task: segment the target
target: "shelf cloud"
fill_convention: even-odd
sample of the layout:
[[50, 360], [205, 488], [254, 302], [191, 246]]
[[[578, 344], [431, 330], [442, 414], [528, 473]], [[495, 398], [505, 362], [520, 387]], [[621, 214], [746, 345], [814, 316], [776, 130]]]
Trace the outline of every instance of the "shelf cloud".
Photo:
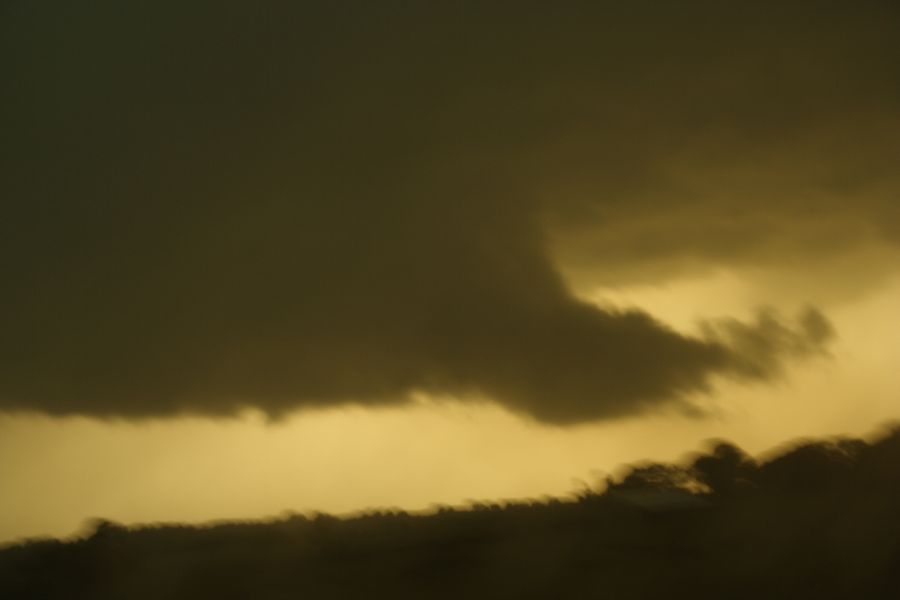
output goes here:
[[252, 7], [242, 2], [72, 5], [15, 1], [0, 8], [3, 156], [0, 274], [0, 410], [140, 418], [190, 413], [227, 415], [250, 405], [275, 416], [306, 407], [404, 402], [412, 392], [486, 396], [515, 411], [549, 422], [568, 423], [635, 414], [708, 390], [716, 376], [765, 381], [781, 375], [786, 361], [822, 354], [834, 333], [825, 315], [812, 307], [795, 321], [764, 311], [755, 322], [714, 321], [693, 336], [675, 331], [643, 311], [602, 309], [575, 297], [570, 272], [609, 285], [672, 276], [696, 264], [807, 264], [871, 243], [900, 244], [900, 85], [899, 10], [892, 2], [823, 3], [760, 2], [738, 7], [714, 2], [516, 3], [505, 8], [474, 3], [274, 2]]

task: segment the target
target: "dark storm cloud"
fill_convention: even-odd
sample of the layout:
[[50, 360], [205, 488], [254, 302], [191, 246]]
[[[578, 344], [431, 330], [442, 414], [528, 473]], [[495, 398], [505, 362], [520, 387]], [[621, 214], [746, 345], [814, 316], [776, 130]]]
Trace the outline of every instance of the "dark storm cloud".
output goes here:
[[684, 337], [640, 312], [614, 313], [581, 303], [569, 291], [559, 269], [589, 267], [608, 280], [667, 260], [761, 260], [767, 253], [798, 258], [897, 233], [893, 160], [898, 144], [896, 11], [891, 3], [767, 3], [725, 8], [719, 3], [524, 3], [484, 6], [480, 3], [173, 3], [138, 5], [11, 2], [2, 7], [3, 218], [0, 224], [3, 294], [0, 300], [0, 408], [66, 414], [143, 416], [183, 412], [228, 413], [248, 404], [276, 414], [298, 407], [400, 401], [411, 391], [487, 395], [514, 409], [549, 421], [567, 422], [632, 413], [707, 387], [712, 376], [771, 377], [786, 357], [810, 354], [827, 340], [828, 325], [820, 315], [794, 326], [768, 315], [755, 325], [732, 324], [702, 338]]
[[779, 375], [783, 366], [783, 359], [787, 357], [801, 358], [826, 353], [826, 345], [835, 334], [832, 326], [822, 313], [815, 309], [809, 308], [798, 317], [796, 327], [788, 327], [776, 312], [769, 309], [760, 310], [754, 323], [745, 323], [735, 319], [728, 319], [702, 323], [701, 327], [707, 340], [717, 342], [732, 349], [737, 361], [735, 368], [745, 376], [766, 379]]

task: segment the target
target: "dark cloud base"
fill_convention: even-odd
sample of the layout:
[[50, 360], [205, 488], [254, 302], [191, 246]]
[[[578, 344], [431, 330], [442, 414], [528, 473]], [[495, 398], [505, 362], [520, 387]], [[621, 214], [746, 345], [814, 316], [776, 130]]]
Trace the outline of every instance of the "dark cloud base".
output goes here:
[[0, 549], [0, 595], [6, 598], [178, 599], [231, 598], [663, 598], [896, 598], [900, 587], [900, 435], [897, 431], [873, 443], [848, 439], [801, 443], [760, 464], [726, 442], [682, 465], [648, 464], [636, 466], [604, 492], [583, 493], [576, 502], [480, 504], [469, 510], [444, 509], [432, 516], [415, 516], [400, 512], [382, 512], [341, 520], [325, 515], [297, 516], [270, 523], [233, 523], [199, 527], [173, 525], [129, 528], [101, 521], [90, 536], [73, 541], [35, 541]]
[[795, 326], [770, 317], [699, 338], [680, 335], [640, 311], [614, 313], [576, 300], [560, 271], [592, 270], [595, 282], [627, 282], [646, 267], [685, 258], [715, 263], [818, 258], [865, 240], [896, 240], [897, 73], [896, 6], [889, 2], [818, 3], [812, 12], [791, 1], [724, 8], [721, 3], [567, 3], [566, 8], [523, 2], [508, 10], [477, 3], [271, 3], [253, 8], [242, 2], [129, 4], [11, 1], [1, 8], [3, 215], [0, 221], [0, 410], [135, 417], [185, 413], [230, 414], [250, 405], [277, 416], [296, 408], [403, 401], [411, 391], [490, 396], [515, 411], [557, 423], [633, 414], [705, 389], [715, 376], [770, 378], [787, 358], [818, 353], [829, 329], [820, 315]]

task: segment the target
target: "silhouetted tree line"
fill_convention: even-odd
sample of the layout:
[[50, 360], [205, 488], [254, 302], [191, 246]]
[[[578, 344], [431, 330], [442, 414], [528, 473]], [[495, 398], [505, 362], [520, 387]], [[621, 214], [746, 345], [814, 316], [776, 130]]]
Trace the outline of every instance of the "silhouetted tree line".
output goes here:
[[312, 598], [848, 598], [900, 598], [900, 428], [876, 440], [843, 439], [797, 443], [769, 461], [756, 461], [735, 446], [724, 442], [682, 464], [642, 463], [600, 490], [582, 492], [574, 501], [551, 500], [537, 503], [480, 504], [464, 509], [443, 508], [431, 515], [379, 511], [343, 520], [328, 515], [294, 516], [272, 522], [227, 523], [208, 526], [165, 525], [130, 528], [100, 520], [90, 535], [73, 541], [34, 540], [0, 550], [0, 598], [17, 599]]

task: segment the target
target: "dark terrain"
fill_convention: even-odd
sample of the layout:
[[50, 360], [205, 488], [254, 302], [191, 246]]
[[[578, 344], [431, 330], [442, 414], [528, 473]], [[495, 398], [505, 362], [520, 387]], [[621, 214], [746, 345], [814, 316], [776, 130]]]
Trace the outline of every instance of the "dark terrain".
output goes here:
[[290, 517], [279, 521], [217, 524], [208, 526], [169, 525], [126, 527], [100, 520], [89, 536], [71, 541], [34, 540], [0, 549], [0, 599], [321, 598], [900, 598], [900, 428], [874, 441], [843, 439], [799, 442], [774, 458], [759, 463], [725, 442], [681, 465], [641, 464], [601, 491], [582, 493], [576, 501], [476, 505], [468, 509], [444, 509], [428, 516], [379, 511], [345, 520], [325, 515]]

